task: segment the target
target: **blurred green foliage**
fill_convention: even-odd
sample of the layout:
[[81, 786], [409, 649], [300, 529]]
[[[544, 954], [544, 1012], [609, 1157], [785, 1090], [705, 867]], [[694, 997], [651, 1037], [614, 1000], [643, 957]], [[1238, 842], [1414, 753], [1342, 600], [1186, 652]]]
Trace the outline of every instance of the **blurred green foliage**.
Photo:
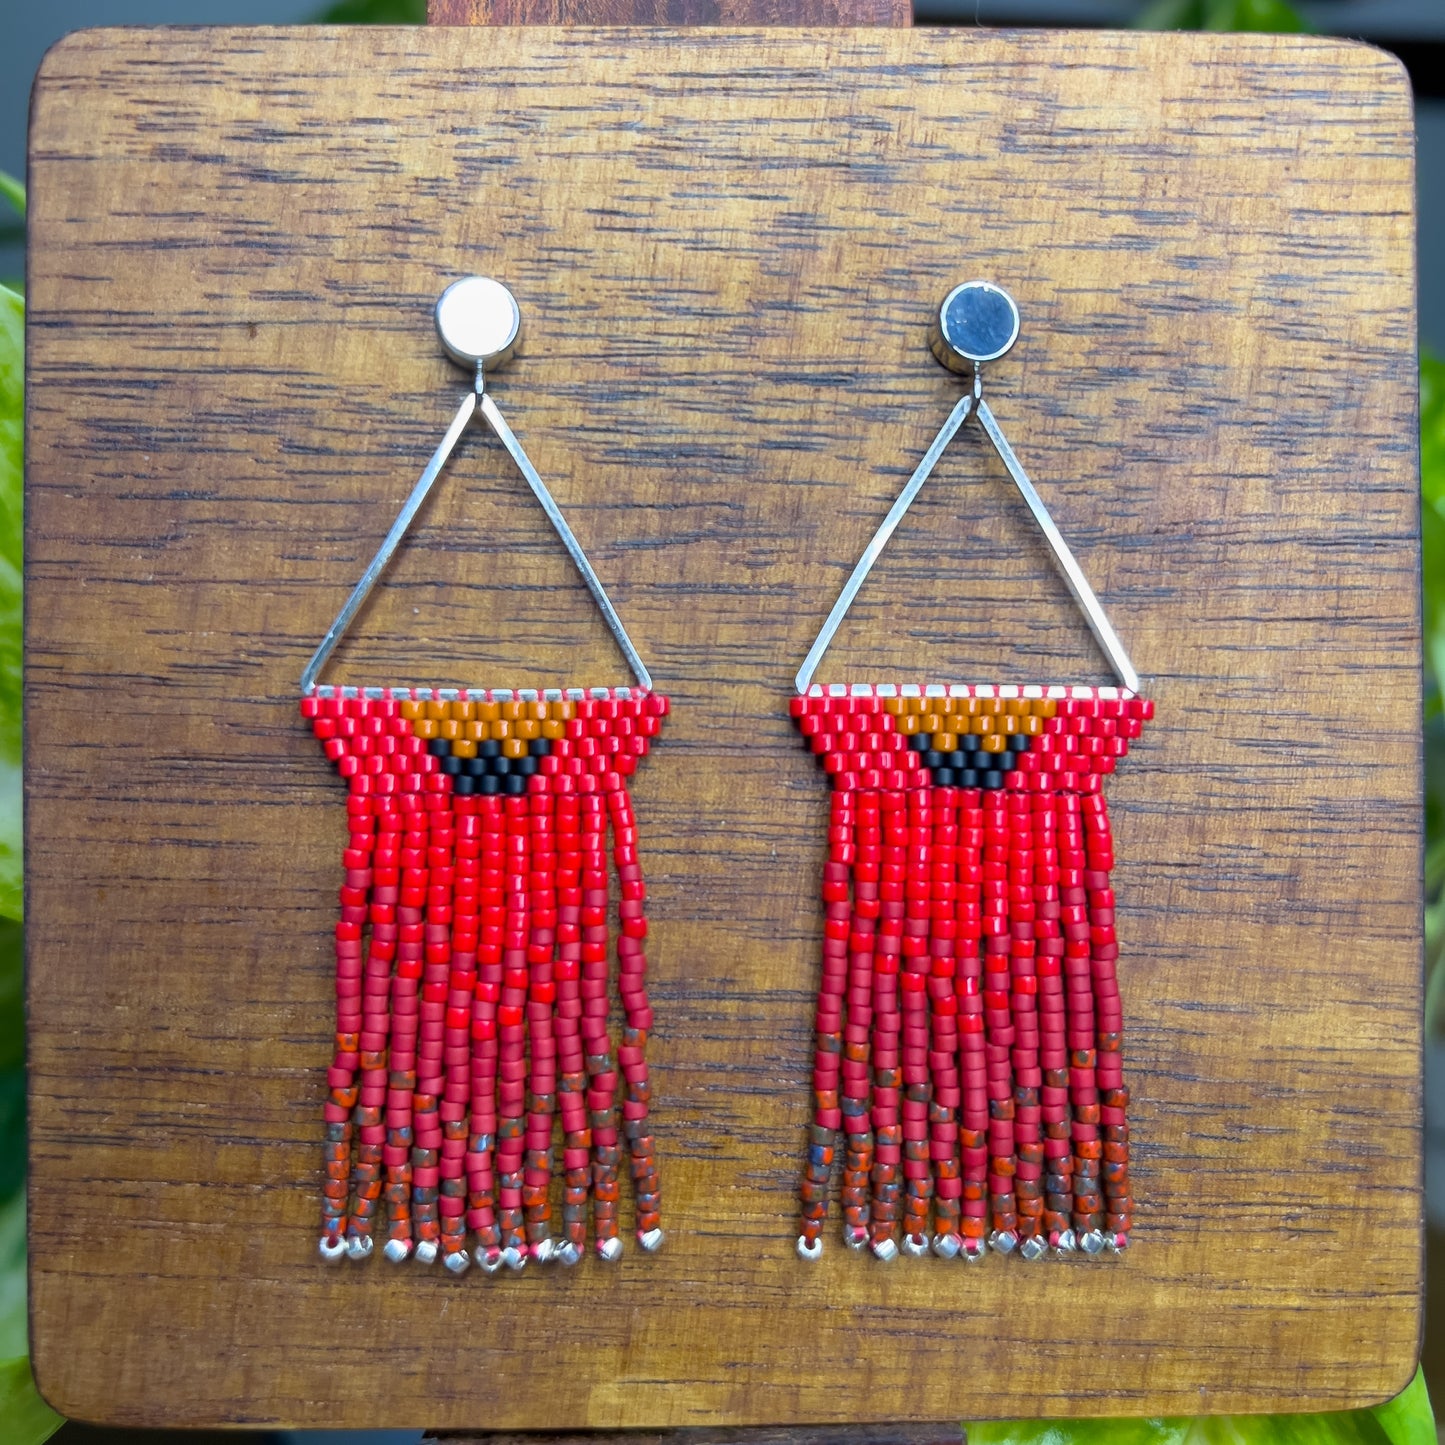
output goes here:
[[1157, 30], [1252, 31], [1274, 33], [1296, 33], [1310, 30], [1304, 18], [1284, 0], [1152, 0], [1141, 13], [1136, 22], [1138, 28]]
[[1417, 1371], [1410, 1385], [1398, 1397], [1374, 1409], [1324, 1414], [1143, 1419], [1105, 1419], [1083, 1422], [1035, 1422], [1009, 1421], [967, 1424], [967, 1445], [1437, 1445], [1435, 1425], [1422, 1372]]
[[419, 25], [426, 23], [426, 0], [338, 0], [317, 16], [317, 24]]
[[[8, 1445], [39, 1445], [64, 1422], [37, 1394], [29, 1366], [26, 1309], [24, 1172], [25, 1154], [23, 955], [21, 852], [21, 751], [23, 339], [24, 305], [20, 295], [0, 285], [0, 1438]], [[0, 192], [23, 218], [24, 192], [11, 178], [0, 173]]]

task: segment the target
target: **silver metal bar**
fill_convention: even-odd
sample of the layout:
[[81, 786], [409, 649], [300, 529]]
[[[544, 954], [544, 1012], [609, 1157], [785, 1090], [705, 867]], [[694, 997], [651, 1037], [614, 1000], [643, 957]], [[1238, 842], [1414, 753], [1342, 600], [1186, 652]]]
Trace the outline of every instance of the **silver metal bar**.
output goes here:
[[477, 409], [479, 397], [473, 391], [465, 396], [445, 436], [434, 452], [380, 547], [306, 666], [301, 677], [302, 694], [311, 692], [320, 672], [383, 572]]
[[866, 547], [810, 649], [795, 679], [797, 692], [806, 693], [818, 665], [877, 558], [928, 478], [950, 442], [967, 419], [974, 404], [974, 395], [966, 394], [955, 406], [902, 491]]
[[1063, 579], [1080, 607], [1093, 634], [1122, 685], [1132, 691], [1139, 691], [1139, 678], [1123, 646], [1076, 560], [1007, 440], [987, 403], [980, 397], [977, 402], [978, 419], [1046, 538]]
[[640, 686], [651, 691], [652, 680], [596, 573], [553, 498], [489, 394], [480, 395], [481, 414], [507, 450], [551, 522], [591, 593]]

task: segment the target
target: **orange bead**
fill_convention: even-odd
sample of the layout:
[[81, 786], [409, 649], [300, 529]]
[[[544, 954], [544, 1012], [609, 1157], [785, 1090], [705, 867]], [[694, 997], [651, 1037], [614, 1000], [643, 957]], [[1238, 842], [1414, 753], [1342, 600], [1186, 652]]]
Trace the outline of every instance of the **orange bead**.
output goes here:
[[450, 705], [450, 718], [459, 721], [467, 721], [473, 717], [475, 710], [475, 704], [469, 701], [459, 700], [453, 701]]
[[517, 738], [530, 740], [541, 736], [541, 723], [534, 718], [524, 717], [515, 724], [514, 734]]
[[541, 736], [548, 739], [555, 740], [565, 737], [565, 721], [554, 718], [550, 718], [541, 724]]
[[949, 753], [956, 750], [958, 746], [957, 734], [940, 730], [932, 735], [931, 741], [934, 749], [942, 753]]
[[896, 717], [904, 714], [904, 700], [900, 697], [890, 697], [883, 700], [883, 711]]
[[510, 738], [513, 724], [508, 719], [499, 719], [488, 724], [490, 739], [501, 740]]
[[454, 741], [462, 736], [462, 723], [454, 718], [447, 718], [438, 723], [438, 736], [449, 741]]
[[915, 715], [908, 714], [899, 717], [897, 725], [898, 732], [904, 735], [916, 735], [920, 730], [920, 718]]
[[400, 716], [409, 720], [416, 720], [423, 715], [424, 704], [414, 699], [406, 699], [399, 702], [398, 708]]
[[471, 742], [477, 742], [486, 738], [488, 734], [488, 724], [476, 719], [464, 723], [461, 737]]
[[425, 717], [431, 720], [440, 721], [448, 717], [449, 713], [449, 704], [439, 700], [430, 700], [425, 705]]
[[1033, 700], [1032, 707], [1034, 716], [1043, 719], [1055, 717], [1057, 710], [1057, 701], [1052, 698], [1042, 698]]
[[523, 703], [516, 701], [511, 701], [500, 704], [500, 718], [509, 721], [515, 721], [523, 715]]
[[1003, 753], [1007, 747], [1005, 735], [995, 732], [983, 736], [981, 746], [983, 751], [993, 754]]
[[495, 721], [501, 716], [499, 703], [494, 702], [478, 702], [475, 706], [475, 718], [480, 721], [489, 722]]
[[923, 716], [922, 723], [922, 730], [931, 734], [937, 734], [942, 732], [942, 716], [933, 710]]
[[437, 738], [439, 725], [437, 721], [427, 718], [423, 718], [415, 721], [413, 725], [414, 736], [428, 740]]
[[503, 739], [501, 751], [503, 756], [512, 759], [519, 758], [527, 755], [528, 751], [527, 743], [519, 737], [513, 736]]
[[477, 741], [469, 739], [459, 739], [452, 742], [451, 751], [452, 755], [463, 758], [473, 758], [477, 756], [478, 750]]

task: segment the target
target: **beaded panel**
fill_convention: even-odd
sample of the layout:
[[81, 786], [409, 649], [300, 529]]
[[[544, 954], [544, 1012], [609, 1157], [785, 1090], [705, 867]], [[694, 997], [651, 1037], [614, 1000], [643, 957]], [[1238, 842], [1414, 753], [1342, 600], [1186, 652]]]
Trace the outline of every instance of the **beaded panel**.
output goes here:
[[845, 1137], [842, 1190], [845, 1243], [889, 1260], [902, 1251], [976, 1260], [992, 1248], [1032, 1259], [1052, 1254], [1117, 1252], [1128, 1246], [1132, 1214], [1114, 910], [1112, 837], [1101, 784], [1153, 713], [1152, 703], [1117, 688], [819, 686], [790, 705], [796, 724], [834, 784], [822, 891], [825, 921], [814, 1061], [814, 1115], [802, 1185], [801, 1256], [819, 1257], [840, 1131]]
[[[348, 784], [348, 836], [336, 934], [337, 1030], [325, 1114], [322, 1257], [368, 1258], [380, 1223], [389, 1260], [436, 1260], [462, 1274], [473, 1258], [487, 1271], [552, 1260], [573, 1265], [585, 1251], [589, 1206], [596, 1252], [607, 1261], [622, 1255], [617, 1212], [624, 1151], [634, 1180], [637, 1239], [650, 1252], [661, 1245], [659, 1185], [648, 1108], [645, 888], [627, 783], [668, 713], [667, 698], [638, 690], [321, 689], [302, 699], [301, 712]], [[609, 835], [619, 894], [615, 944], [624, 1027], [615, 1056], [609, 1031]], [[552, 1232], [554, 1133], [561, 1118], [563, 1207], [560, 1234]]]

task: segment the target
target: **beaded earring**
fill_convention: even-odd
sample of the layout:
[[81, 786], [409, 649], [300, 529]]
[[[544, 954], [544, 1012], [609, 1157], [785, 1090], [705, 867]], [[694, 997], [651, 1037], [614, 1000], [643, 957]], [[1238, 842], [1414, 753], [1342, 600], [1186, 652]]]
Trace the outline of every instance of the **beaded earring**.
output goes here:
[[[658, 1175], [648, 1118], [645, 888], [627, 782], [669, 712], [580, 545], [486, 388], [484, 372], [511, 357], [521, 325], [517, 302], [497, 281], [473, 276], [450, 285], [435, 306], [437, 331], [448, 356], [474, 373], [474, 384], [378, 551], [302, 674], [301, 712], [348, 786], [344, 879], [335, 934], [337, 1029], [326, 1104], [321, 1256], [328, 1261], [369, 1257], [384, 1195], [387, 1260], [441, 1261], [459, 1275], [473, 1258], [487, 1272], [550, 1260], [574, 1265], [584, 1254], [589, 1203], [597, 1255], [619, 1259], [619, 1175], [625, 1146], [634, 1183], [637, 1239], [647, 1252], [661, 1247]], [[478, 413], [503, 444], [563, 541], [633, 670], [635, 688], [318, 687], [318, 674], [381, 574], [463, 433]], [[615, 948], [625, 1025], [615, 1057], [609, 1031], [609, 833], [619, 895]], [[552, 1231], [553, 1136], [560, 1113], [564, 1189], [561, 1232]], [[619, 1121], [618, 1074], [626, 1084]]]
[[[819, 1258], [836, 1149], [843, 1133], [844, 1243], [888, 1261], [900, 1252], [917, 1257], [932, 1251], [942, 1258], [981, 1259], [989, 1249], [1026, 1258], [1121, 1251], [1128, 1245], [1132, 1211], [1112, 869], [1114, 854], [1102, 783], [1154, 713], [1118, 637], [982, 396], [981, 366], [1006, 354], [1019, 336], [1019, 315], [1011, 296], [991, 283], [969, 282], [948, 293], [931, 331], [931, 349], [940, 363], [972, 380], [861, 557], [797, 676], [791, 715], [833, 783], [828, 854], [821, 886], [825, 917], [813, 1084], [815, 1108], [801, 1192], [800, 1257]], [[817, 665], [874, 562], [945, 449], [973, 413], [1045, 535], [1062, 575], [1122, 685], [1118, 687], [813, 683]]]

